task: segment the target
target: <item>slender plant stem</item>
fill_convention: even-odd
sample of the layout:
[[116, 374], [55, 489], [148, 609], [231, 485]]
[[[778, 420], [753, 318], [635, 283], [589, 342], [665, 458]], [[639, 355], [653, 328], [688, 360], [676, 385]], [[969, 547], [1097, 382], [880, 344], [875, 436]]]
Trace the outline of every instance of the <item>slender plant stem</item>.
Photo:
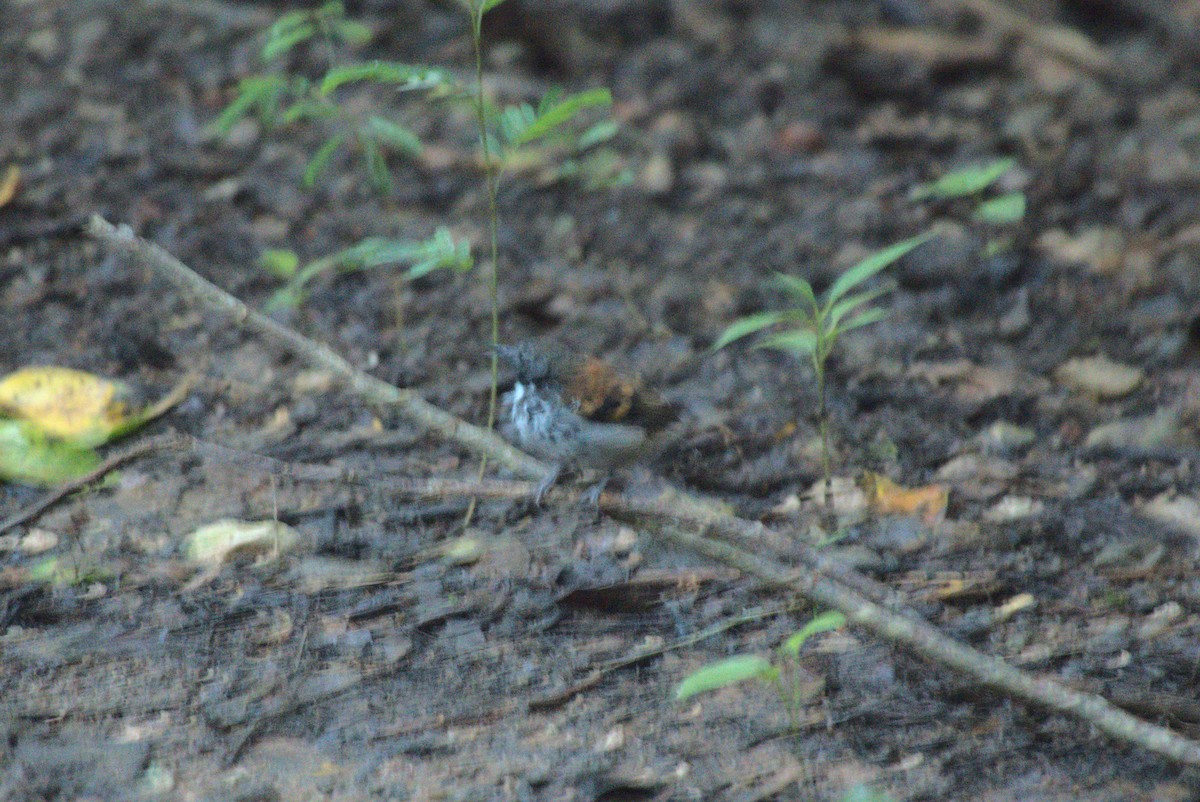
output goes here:
[[832, 460], [830, 444], [830, 431], [825, 370], [825, 360], [814, 351], [814, 363], [819, 401], [819, 431], [821, 442], [825, 516], [827, 523], [834, 523], [832, 491]]
[[487, 128], [486, 110], [483, 83], [482, 44], [482, 27], [483, 9], [481, 1], [473, 17], [473, 36], [476, 72], [476, 109], [481, 145], [481, 153], [484, 167], [488, 200], [489, 246], [489, 298], [491, 309], [491, 337], [492, 341], [491, 382], [489, 402], [488, 429], [493, 429], [496, 417], [498, 374], [498, 355], [495, 348], [499, 341], [498, 276], [498, 215], [497, 202], [499, 178], [497, 167], [493, 162]]
[[[491, 432], [495, 427], [498, 395], [498, 352], [496, 347], [499, 343], [498, 278], [498, 214], [497, 201], [499, 178], [497, 167], [493, 162], [488, 134], [483, 81], [482, 40], [483, 0], [476, 0], [471, 10], [472, 22], [472, 33], [475, 61], [475, 104], [488, 203], [489, 251], [489, 269], [488, 278], [491, 315], [491, 376], [487, 424], [486, 429]], [[464, 528], [471, 523], [477, 502], [473, 497], [464, 519]], [[481, 459], [478, 476], [481, 480], [486, 472], [488, 461], [486, 453]]]

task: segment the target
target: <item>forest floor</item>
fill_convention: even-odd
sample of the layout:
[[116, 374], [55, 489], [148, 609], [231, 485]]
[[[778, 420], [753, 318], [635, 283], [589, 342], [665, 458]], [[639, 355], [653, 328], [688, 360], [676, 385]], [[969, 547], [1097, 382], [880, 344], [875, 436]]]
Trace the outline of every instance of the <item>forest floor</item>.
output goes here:
[[[470, 107], [377, 88], [345, 88], [347, 106], [404, 122], [426, 142], [422, 156], [390, 159], [391, 190], [373, 191], [354, 153], [338, 153], [312, 190], [302, 187], [303, 169], [330, 130], [318, 123], [269, 128], [247, 119], [222, 138], [210, 129], [242, 78], [264, 70], [258, 50], [284, 3], [10, 0], [0, 13], [0, 173], [19, 167], [19, 184], [0, 209], [0, 369], [60, 364], [127, 381], [153, 399], [198, 370], [187, 399], [130, 443], [171, 427], [217, 448], [149, 454], [0, 537], [0, 793], [5, 799], [890, 800], [1191, 800], [1200, 792], [1200, 775], [1071, 718], [1028, 705], [854, 626], [814, 638], [796, 666], [803, 706], [794, 729], [770, 687], [747, 683], [677, 703], [673, 691], [689, 672], [731, 654], [767, 654], [819, 611], [788, 593], [660, 539], [654, 527], [551, 497], [540, 510], [520, 500], [484, 500], [464, 533], [465, 498], [411, 499], [370, 483], [304, 481], [270, 466], [322, 463], [424, 479], [475, 479], [479, 455], [357, 395], [342, 379], [81, 234], [91, 214], [127, 225], [255, 309], [281, 285], [258, 261], [265, 249], [294, 249], [306, 263], [370, 237], [422, 239], [444, 225], [487, 261], [486, 206]], [[1197, 4], [1114, 0], [881, 2], [509, 0], [489, 17], [484, 84], [498, 103], [533, 102], [552, 86], [611, 89], [617, 134], [579, 159], [553, 152], [505, 175], [499, 197], [500, 338], [564, 343], [633, 370], [684, 410], [682, 443], [656, 474], [801, 541], [812, 537], [821, 460], [812, 369], [785, 353], [710, 345], [733, 320], [781, 303], [769, 280], [777, 271], [806, 277], [819, 289], [868, 253], [928, 230], [940, 235], [889, 270], [897, 288], [876, 301], [887, 319], [844, 336], [830, 364], [829, 389], [838, 487], [859, 487], [866, 470], [949, 499], [944, 508], [908, 516], [866, 504], [821, 551], [877, 581], [947, 636], [1190, 736], [1200, 735], [1200, 348], [1200, 108]], [[405, 279], [402, 268], [321, 274], [278, 320], [374, 375], [474, 424], [488, 417], [490, 316], [485, 269]], [[333, 57], [434, 64], [469, 82], [473, 56], [467, 22], [455, 3], [362, 1], [347, 10], [373, 32], [369, 44]], [[218, 519], [284, 520], [304, 538], [293, 552], [202, 570], [187, 560], [186, 535]], [[987, 195], [946, 200], [914, 199], [913, 190], [954, 170], [1008, 157], [1017, 163]], [[1016, 223], [980, 222], [977, 203], [1000, 192], [1024, 193], [1027, 213]], [[74, 581], [40, 583], [31, 568], [49, 556], [80, 568]], [[0, 516], [20, 512], [45, 492], [12, 485], [0, 489]], [[329, 53], [314, 47], [283, 60], [298, 72], [319, 77]]]

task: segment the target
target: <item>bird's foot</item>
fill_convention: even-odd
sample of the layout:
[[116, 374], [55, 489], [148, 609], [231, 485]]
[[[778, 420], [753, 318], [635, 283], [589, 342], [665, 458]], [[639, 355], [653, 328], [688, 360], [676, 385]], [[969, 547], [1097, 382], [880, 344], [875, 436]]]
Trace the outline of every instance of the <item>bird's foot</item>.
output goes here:
[[609, 481], [609, 477], [605, 477], [598, 482], [586, 491], [583, 496], [585, 503], [598, 509], [600, 498]]
[[556, 482], [562, 470], [562, 465], [554, 465], [551, 469], [540, 482], [537, 487], [534, 494], [534, 503], [536, 507], [541, 507], [545, 495]]

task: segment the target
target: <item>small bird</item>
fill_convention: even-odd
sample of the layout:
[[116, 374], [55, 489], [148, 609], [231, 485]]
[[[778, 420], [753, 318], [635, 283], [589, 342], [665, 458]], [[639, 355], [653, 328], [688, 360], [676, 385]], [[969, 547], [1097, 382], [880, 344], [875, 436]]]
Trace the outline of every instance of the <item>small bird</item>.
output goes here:
[[497, 354], [514, 368], [516, 377], [513, 389], [503, 397], [510, 413], [500, 432], [520, 447], [554, 466], [537, 488], [534, 501], [538, 504], [566, 466], [595, 469], [607, 476], [586, 495], [591, 504], [597, 502], [612, 470], [634, 463], [652, 447], [652, 437], [678, 419], [678, 409], [642, 386], [639, 381], [626, 378], [598, 358], [581, 356], [558, 346], [540, 346], [525, 342], [514, 345], [497, 345]]

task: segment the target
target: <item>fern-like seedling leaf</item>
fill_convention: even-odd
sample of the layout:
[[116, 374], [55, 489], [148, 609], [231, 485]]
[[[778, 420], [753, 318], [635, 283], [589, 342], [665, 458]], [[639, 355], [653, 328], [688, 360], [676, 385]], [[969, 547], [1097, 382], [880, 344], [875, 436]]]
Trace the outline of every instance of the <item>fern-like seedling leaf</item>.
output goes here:
[[250, 76], [239, 82], [237, 96], [225, 108], [211, 126], [214, 131], [223, 136], [229, 133], [235, 124], [257, 106], [261, 109], [263, 118], [272, 117], [280, 97], [288, 89], [288, 82], [282, 76]]
[[366, 63], [339, 66], [329, 70], [322, 79], [319, 90], [321, 95], [328, 95], [345, 84], [364, 81], [395, 85], [402, 91], [412, 91], [436, 88], [448, 83], [447, 74], [441, 70], [386, 61], [375, 61]]
[[411, 129], [379, 116], [371, 116], [367, 121], [366, 125], [371, 135], [380, 142], [405, 155], [414, 158], [419, 157], [422, 151], [422, 143], [415, 133]]
[[328, 119], [337, 116], [337, 109], [328, 103], [310, 99], [305, 99], [296, 102], [284, 109], [280, 115], [280, 123], [284, 125], [308, 119]]
[[342, 20], [333, 25], [333, 32], [343, 41], [352, 45], [362, 45], [368, 43], [371, 39], [373, 34], [370, 28], [364, 24], [353, 20]]
[[377, 140], [372, 136], [360, 136], [359, 140], [369, 179], [373, 188], [380, 193], [388, 193], [392, 188], [392, 177], [386, 161], [386, 157]]
[[260, 57], [266, 63], [286, 53], [296, 46], [313, 37], [317, 31], [316, 25], [307, 22], [275, 32], [273, 28], [261, 50]]
[[506, 137], [514, 147], [546, 137], [570, 121], [584, 108], [612, 104], [611, 92], [605, 88], [597, 88], [563, 97], [552, 96], [549, 101], [543, 100], [538, 109], [518, 137]]

